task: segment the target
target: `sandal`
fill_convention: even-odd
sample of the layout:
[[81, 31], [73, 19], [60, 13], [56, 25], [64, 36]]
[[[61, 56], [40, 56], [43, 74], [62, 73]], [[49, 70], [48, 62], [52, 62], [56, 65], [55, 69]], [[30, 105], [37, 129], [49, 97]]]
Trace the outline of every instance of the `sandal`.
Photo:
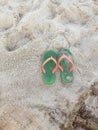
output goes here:
[[42, 75], [44, 83], [48, 84], [49, 85], [54, 83], [56, 78], [55, 72], [56, 72], [58, 68], [56, 58], [56, 53], [54, 51], [50, 50], [51, 51], [46, 52], [43, 57], [42, 60]]
[[73, 75], [74, 65], [72, 53], [67, 49], [61, 48], [58, 52], [58, 68], [59, 68], [61, 72], [60, 73], [61, 80], [65, 83], [69, 83], [73, 81]]

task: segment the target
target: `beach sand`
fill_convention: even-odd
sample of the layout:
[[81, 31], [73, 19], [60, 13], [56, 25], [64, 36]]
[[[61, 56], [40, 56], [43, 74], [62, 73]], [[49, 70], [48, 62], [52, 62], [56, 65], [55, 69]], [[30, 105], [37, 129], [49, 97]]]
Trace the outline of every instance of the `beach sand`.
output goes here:
[[[79, 101], [81, 94], [82, 96], [88, 89], [88, 93], [94, 85], [98, 82], [98, 0], [34, 0], [0, 0], [0, 130], [63, 130], [68, 129], [67, 124], [71, 126], [72, 124], [70, 118], [74, 114], [72, 113], [76, 105]], [[41, 69], [41, 60], [44, 52], [52, 49], [57, 53], [60, 48], [63, 47], [69, 49], [72, 53], [74, 57], [75, 67], [74, 75], [74, 79], [73, 83], [69, 84], [62, 84], [60, 77], [60, 73], [61, 72], [57, 71], [56, 76], [56, 82], [52, 85], [47, 85], [43, 83]], [[88, 107], [91, 103], [95, 105], [89, 110], [93, 112], [91, 113], [98, 118], [98, 92], [94, 98], [90, 98], [87, 105]], [[88, 129], [82, 128], [70, 128], [70, 130], [86, 130]], [[98, 130], [93, 128], [89, 130]], [[98, 125], [98, 121], [96, 124]]]

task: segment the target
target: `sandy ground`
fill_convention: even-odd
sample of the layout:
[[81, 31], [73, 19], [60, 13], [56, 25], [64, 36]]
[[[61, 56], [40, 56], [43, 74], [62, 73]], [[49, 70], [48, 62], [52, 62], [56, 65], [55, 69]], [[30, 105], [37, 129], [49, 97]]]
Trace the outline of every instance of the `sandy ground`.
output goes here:
[[[77, 102], [78, 102], [79, 96], [92, 86], [94, 83], [98, 82], [98, 0], [0, 0], [0, 130], [64, 130], [64, 125], [65, 125], [72, 110]], [[52, 49], [57, 52], [61, 47], [70, 49], [74, 56], [75, 65], [74, 78], [74, 82], [71, 84], [63, 84], [60, 78], [59, 71], [55, 74], [57, 75], [55, 84], [49, 86], [44, 84], [42, 79], [41, 72], [41, 59], [45, 51]], [[94, 101], [89, 99], [89, 104]], [[98, 103], [98, 97], [97, 95], [96, 104]], [[95, 105], [97, 109], [98, 111], [98, 106]]]

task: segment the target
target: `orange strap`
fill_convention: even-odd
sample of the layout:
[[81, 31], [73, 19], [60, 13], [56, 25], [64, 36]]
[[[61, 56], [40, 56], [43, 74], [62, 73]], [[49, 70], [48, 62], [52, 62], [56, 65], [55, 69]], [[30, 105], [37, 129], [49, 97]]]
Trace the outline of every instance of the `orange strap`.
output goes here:
[[75, 66], [74, 68], [74, 63], [73, 62], [67, 55], [63, 54], [59, 59], [58, 61], [58, 65], [59, 69], [63, 72], [64, 70], [60, 64], [60, 63], [63, 59], [67, 59], [72, 65], [70, 68], [70, 72], [74, 70]]
[[58, 68], [56, 58], [55, 60], [52, 56], [50, 57], [44, 61], [44, 63], [42, 65], [42, 72], [45, 73], [46, 73], [46, 70], [44, 68], [45, 64], [51, 60], [54, 61], [54, 62], [56, 65], [54, 69], [52, 71], [53, 75], [57, 70]]

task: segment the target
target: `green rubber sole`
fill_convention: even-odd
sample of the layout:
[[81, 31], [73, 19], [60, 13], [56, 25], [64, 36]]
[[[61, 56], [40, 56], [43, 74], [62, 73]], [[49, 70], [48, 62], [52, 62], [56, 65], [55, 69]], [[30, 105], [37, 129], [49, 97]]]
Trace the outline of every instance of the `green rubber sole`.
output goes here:
[[[71, 64], [68, 60], [64, 59], [60, 62], [61, 67], [62, 66], [64, 70], [63, 72], [61, 71], [60, 70], [60, 74], [61, 80], [65, 83], [71, 83], [73, 80], [73, 70], [71, 73], [70, 70]], [[58, 52], [58, 59], [64, 54], [71, 58], [73, 61], [73, 57], [71, 52], [67, 49], [61, 48]]]
[[[56, 77], [55, 72], [53, 75], [52, 71], [55, 67], [55, 63], [54, 62], [50, 60], [50, 61], [46, 63], [44, 67], [46, 71], [46, 73], [42, 73], [42, 76], [44, 83], [49, 85], [54, 83], [56, 79]], [[43, 63], [43, 62], [47, 60], [48, 58], [52, 56], [52, 57], [56, 59], [57, 56], [55, 52], [51, 50], [46, 52], [45, 52], [42, 59], [42, 65]]]

